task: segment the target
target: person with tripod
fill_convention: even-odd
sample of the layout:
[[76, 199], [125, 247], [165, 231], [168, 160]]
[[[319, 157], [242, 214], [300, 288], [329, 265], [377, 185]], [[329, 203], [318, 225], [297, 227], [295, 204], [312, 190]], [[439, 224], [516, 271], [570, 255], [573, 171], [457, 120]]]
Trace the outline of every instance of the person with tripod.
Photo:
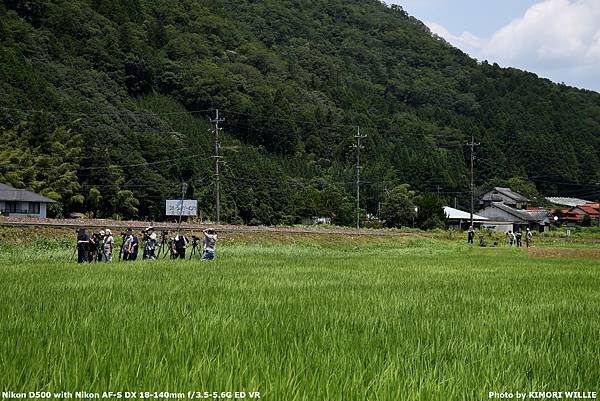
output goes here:
[[203, 240], [203, 252], [201, 260], [211, 260], [215, 259], [216, 255], [216, 249], [217, 235], [216, 230], [212, 229], [207, 229], [203, 230], [204, 237]]

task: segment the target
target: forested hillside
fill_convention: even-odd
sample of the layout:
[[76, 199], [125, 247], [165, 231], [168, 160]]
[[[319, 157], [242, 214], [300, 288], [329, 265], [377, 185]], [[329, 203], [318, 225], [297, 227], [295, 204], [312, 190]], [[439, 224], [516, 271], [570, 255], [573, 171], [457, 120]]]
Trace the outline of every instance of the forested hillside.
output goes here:
[[187, 197], [199, 199], [204, 218], [214, 216], [214, 147], [210, 121], [217, 107], [223, 116], [221, 196], [223, 220], [235, 223], [274, 224], [298, 222], [300, 218], [318, 215], [333, 216], [336, 224], [352, 224], [354, 213], [355, 151], [351, 148], [358, 125], [367, 137], [363, 142], [363, 209], [373, 215], [397, 185], [408, 184], [421, 193], [436, 192], [467, 206], [471, 134], [480, 145], [476, 149], [476, 186], [481, 187], [498, 180], [524, 176], [542, 192], [600, 199], [600, 94], [552, 83], [533, 74], [476, 61], [431, 34], [425, 26], [398, 7], [391, 8], [375, 0], [3, 0], [0, 9], [0, 182], [36, 191], [59, 200], [51, 212], [58, 215], [76, 211], [107, 217], [161, 219], [166, 198], [180, 197], [181, 182], [189, 182]]

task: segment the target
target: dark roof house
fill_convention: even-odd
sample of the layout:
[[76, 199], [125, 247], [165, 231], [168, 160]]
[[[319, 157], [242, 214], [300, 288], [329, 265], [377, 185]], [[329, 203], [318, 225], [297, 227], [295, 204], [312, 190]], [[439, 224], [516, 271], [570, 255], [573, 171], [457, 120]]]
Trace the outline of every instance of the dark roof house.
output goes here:
[[4, 215], [13, 216], [46, 217], [47, 205], [55, 202], [54, 200], [32, 192], [23, 189], [19, 189], [0, 183], [0, 213]]
[[544, 231], [544, 228], [551, 225], [552, 220], [551, 215], [546, 209], [527, 210], [519, 209], [512, 207], [501, 202], [492, 202], [491, 205], [484, 209], [479, 211], [478, 214], [494, 221], [512, 222], [515, 230], [521, 227], [525, 226], [535, 230]]
[[494, 189], [486, 193], [481, 197], [480, 201], [480, 205], [482, 208], [491, 206], [492, 202], [493, 203], [499, 202], [517, 209], [526, 209], [530, 200], [524, 196], [518, 193], [513, 191], [509, 188], [501, 187], [495, 187]]

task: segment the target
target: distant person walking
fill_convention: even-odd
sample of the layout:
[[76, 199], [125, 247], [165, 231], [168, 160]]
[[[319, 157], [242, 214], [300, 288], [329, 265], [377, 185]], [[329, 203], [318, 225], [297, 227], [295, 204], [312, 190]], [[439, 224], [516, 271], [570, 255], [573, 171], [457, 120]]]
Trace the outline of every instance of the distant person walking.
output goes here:
[[216, 250], [217, 234], [214, 229], [207, 229], [202, 231], [204, 235], [203, 242], [203, 253], [201, 259], [204, 260], [211, 260], [215, 259], [216, 255]]
[[474, 226], [470, 226], [467, 233], [468, 235], [468, 243], [472, 244], [474, 243], [475, 231], [473, 227]]
[[528, 249], [531, 245], [533, 234], [529, 228], [527, 228], [526, 237], [526, 245]]

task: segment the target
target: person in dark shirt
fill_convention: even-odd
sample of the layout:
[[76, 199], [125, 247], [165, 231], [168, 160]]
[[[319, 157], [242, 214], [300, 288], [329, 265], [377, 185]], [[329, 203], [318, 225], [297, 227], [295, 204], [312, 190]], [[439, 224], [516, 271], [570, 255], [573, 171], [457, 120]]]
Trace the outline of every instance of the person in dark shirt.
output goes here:
[[89, 254], [91, 239], [85, 232], [85, 228], [81, 228], [78, 232], [77, 243], [78, 263], [85, 263], [89, 261]]
[[185, 235], [180, 233], [179, 233], [175, 236], [174, 241], [174, 258], [177, 259], [175, 258], [185, 259], [185, 255], [187, 246], [189, 242]]
[[134, 234], [133, 233], [132, 238], [129, 259], [130, 261], [134, 261], [136, 260], [138, 256], [139, 246], [139, 238]]
[[468, 235], [468, 243], [473, 244], [475, 235], [475, 231], [473, 227], [474, 226], [470, 226], [467, 233]]
[[522, 247], [522, 237], [523, 235], [521, 229], [519, 228], [516, 234], [516, 241], [517, 247]]
[[134, 261], [137, 259], [138, 253], [139, 244], [139, 240], [137, 236], [133, 234], [133, 229], [129, 228], [126, 233], [123, 244], [123, 251], [122, 260], [127, 261]]

